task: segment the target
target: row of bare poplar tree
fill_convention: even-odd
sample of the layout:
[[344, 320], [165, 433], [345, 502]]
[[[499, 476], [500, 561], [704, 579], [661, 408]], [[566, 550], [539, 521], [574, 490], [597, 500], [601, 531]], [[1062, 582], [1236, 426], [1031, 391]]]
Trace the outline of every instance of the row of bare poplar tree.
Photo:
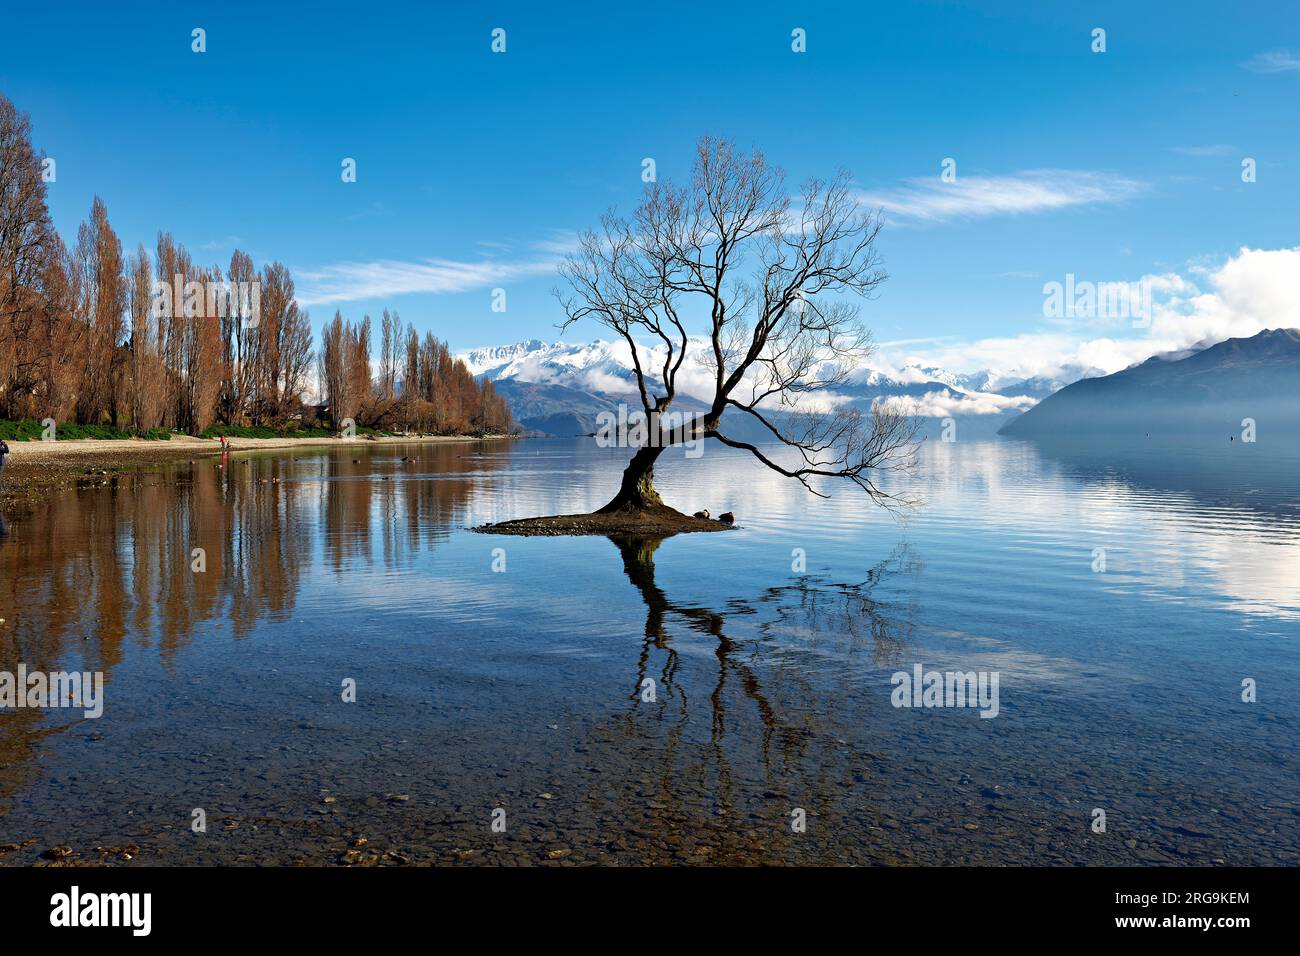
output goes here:
[[[337, 429], [347, 418], [361, 426], [446, 433], [508, 433], [513, 427], [509, 407], [488, 382], [478, 383], [432, 334], [420, 335], [384, 311], [379, 376], [371, 378], [371, 319], [351, 324], [336, 313], [315, 352], [310, 317], [296, 302], [293, 278], [285, 266], [275, 261], [256, 270], [250, 257], [236, 250], [224, 276], [220, 267], [201, 267], [169, 233], [160, 233], [153, 258], [143, 246], [126, 256], [98, 196], [71, 250], [55, 231], [47, 206], [46, 158], [32, 148], [29, 118], [0, 93], [0, 419], [32, 418], [109, 425], [141, 433], [160, 427], [198, 434], [213, 424], [283, 426], [293, 420], [310, 425], [322, 417]], [[209, 293], [191, 297], [175, 290], [247, 289], [258, 288], [255, 312], [224, 307]], [[314, 390], [324, 405], [307, 405], [304, 397]]]
[[326, 396], [334, 428], [348, 418], [360, 425], [443, 434], [506, 434], [515, 429], [509, 405], [487, 380], [476, 381], [463, 363], [452, 355], [446, 345], [427, 331], [422, 338], [416, 329], [385, 309], [381, 317], [378, 376], [371, 374], [372, 321], [367, 315], [358, 323], [347, 322], [338, 312], [323, 330], [318, 362], [321, 391]]

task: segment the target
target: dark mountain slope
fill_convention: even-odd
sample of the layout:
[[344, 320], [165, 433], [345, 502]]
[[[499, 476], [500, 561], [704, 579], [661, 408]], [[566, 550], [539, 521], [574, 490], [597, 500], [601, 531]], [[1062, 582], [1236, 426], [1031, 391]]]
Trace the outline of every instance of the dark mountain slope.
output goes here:
[[1300, 330], [1267, 330], [1249, 338], [1229, 339], [1175, 362], [1156, 356], [1141, 364], [1107, 376], [1081, 380], [1058, 391], [1003, 427], [999, 434], [1020, 437], [1067, 437], [1080, 434], [1126, 435], [1176, 431], [1219, 431], [1226, 435], [1240, 433], [1243, 419], [1254, 418], [1259, 430], [1300, 431]]

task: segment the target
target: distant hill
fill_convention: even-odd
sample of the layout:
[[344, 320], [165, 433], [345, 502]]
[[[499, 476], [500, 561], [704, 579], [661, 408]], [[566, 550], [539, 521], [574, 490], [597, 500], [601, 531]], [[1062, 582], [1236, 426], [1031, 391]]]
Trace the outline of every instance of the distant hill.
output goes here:
[[1243, 418], [1253, 418], [1260, 430], [1300, 431], [1300, 329], [1266, 330], [1252, 337], [1229, 339], [1190, 354], [1185, 352], [1156, 356], [1115, 374], [1077, 381], [1046, 398], [1004, 426], [999, 434], [1018, 437], [1065, 437], [1077, 435], [1126, 435], [1188, 431], [1221, 431], [1224, 435], [1240, 433]]

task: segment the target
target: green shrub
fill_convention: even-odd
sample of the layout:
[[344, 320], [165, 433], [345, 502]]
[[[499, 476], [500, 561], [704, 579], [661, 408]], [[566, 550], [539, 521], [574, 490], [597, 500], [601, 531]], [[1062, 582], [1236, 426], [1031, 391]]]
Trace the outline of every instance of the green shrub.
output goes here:
[[[116, 429], [108, 425], [81, 425], [74, 423], [63, 423], [56, 426], [55, 435], [58, 440], [97, 439], [104, 440], [125, 440], [135, 437], [129, 430]], [[9, 441], [37, 441], [42, 439], [44, 432], [44, 426], [33, 418], [18, 421], [0, 420], [0, 438]], [[149, 430], [139, 437], [146, 440], [161, 441], [170, 439], [171, 433], [165, 429], [157, 428]]]

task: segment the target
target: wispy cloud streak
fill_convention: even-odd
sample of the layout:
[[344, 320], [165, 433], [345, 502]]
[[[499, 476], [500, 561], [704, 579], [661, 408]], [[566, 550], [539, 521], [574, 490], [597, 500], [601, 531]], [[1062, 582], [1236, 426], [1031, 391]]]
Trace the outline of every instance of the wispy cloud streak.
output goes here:
[[1243, 64], [1246, 69], [1259, 73], [1272, 73], [1295, 72], [1300, 73], [1300, 59], [1293, 55], [1287, 50], [1262, 52]]
[[864, 205], [882, 208], [890, 218], [928, 222], [935, 222], [998, 215], [1036, 213], [1080, 205], [1122, 202], [1139, 194], [1147, 187], [1142, 182], [1107, 172], [1044, 169], [1026, 171], [1007, 176], [959, 176], [955, 182], [943, 182], [938, 177], [909, 179], [905, 186], [883, 191], [859, 190], [858, 199]]
[[555, 272], [557, 257], [543, 257], [519, 262], [488, 259], [472, 262], [435, 258], [412, 261], [390, 260], [336, 263], [314, 270], [299, 270], [299, 302], [308, 306], [381, 299], [410, 294], [451, 294], [501, 286], [505, 283]]

